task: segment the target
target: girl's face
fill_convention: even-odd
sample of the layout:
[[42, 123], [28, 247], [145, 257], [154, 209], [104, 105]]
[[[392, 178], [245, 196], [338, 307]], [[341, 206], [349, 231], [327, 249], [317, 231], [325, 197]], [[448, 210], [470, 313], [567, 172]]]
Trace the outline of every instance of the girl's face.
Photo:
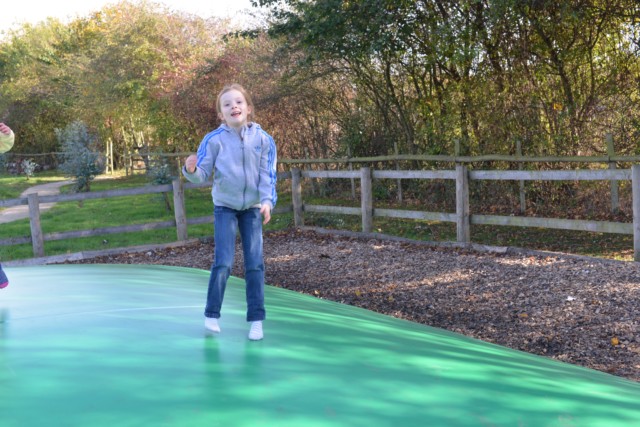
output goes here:
[[219, 102], [220, 109], [219, 118], [225, 122], [228, 125], [234, 128], [239, 128], [247, 124], [248, 117], [252, 112], [251, 106], [247, 104], [246, 100], [243, 94], [237, 90], [233, 89], [221, 95]]

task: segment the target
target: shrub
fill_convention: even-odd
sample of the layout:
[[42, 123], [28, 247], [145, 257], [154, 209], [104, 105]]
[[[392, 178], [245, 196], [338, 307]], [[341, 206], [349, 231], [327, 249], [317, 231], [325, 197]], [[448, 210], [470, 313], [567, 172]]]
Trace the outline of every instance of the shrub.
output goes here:
[[[147, 172], [148, 177], [154, 185], [163, 185], [172, 183], [175, 177], [173, 169], [169, 163], [167, 162], [165, 158], [161, 158], [152, 162], [150, 167]], [[172, 209], [168, 193], [162, 193], [166, 210], [171, 211]]]
[[34, 162], [30, 159], [25, 159], [21, 161], [21, 166], [22, 172], [26, 175], [27, 179], [27, 180], [31, 177], [33, 176], [35, 171], [38, 166], [38, 164]]
[[62, 162], [59, 168], [66, 175], [74, 179], [74, 190], [77, 192], [90, 191], [90, 183], [96, 176], [104, 171], [104, 159], [99, 150], [96, 138], [89, 133], [85, 124], [80, 121], [75, 121], [66, 126], [64, 130], [56, 129], [56, 136], [63, 152], [62, 158]]

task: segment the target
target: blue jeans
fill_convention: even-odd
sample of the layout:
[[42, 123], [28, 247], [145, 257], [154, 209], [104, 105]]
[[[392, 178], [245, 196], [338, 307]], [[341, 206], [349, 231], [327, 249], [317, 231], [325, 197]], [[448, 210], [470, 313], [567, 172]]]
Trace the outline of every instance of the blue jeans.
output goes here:
[[1, 264], [0, 267], [0, 285], [1, 285], [8, 282], [8, 279], [2, 268]]
[[244, 257], [247, 309], [247, 321], [257, 321], [265, 319], [264, 295], [264, 273], [263, 250], [262, 219], [258, 207], [240, 211], [221, 206], [214, 206], [214, 240], [215, 244], [214, 253], [214, 262], [211, 270], [205, 312], [205, 317], [219, 318], [227, 282], [234, 261], [236, 234], [240, 232]]

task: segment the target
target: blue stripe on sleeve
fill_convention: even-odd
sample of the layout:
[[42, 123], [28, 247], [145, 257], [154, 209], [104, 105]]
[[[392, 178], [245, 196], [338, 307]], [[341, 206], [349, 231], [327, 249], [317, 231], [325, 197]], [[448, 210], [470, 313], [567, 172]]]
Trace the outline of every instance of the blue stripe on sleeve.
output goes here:
[[218, 128], [205, 135], [205, 136], [199, 146], [197, 153], [197, 166], [200, 167], [201, 163], [206, 157], [208, 153], [208, 146], [211, 139], [216, 135], [224, 131], [222, 128]]
[[265, 132], [268, 137], [269, 143], [269, 148], [268, 161], [267, 165], [269, 173], [269, 177], [271, 188], [271, 196], [273, 207], [275, 207], [277, 200], [277, 192], [276, 190], [277, 176], [276, 159], [277, 161], [276, 146], [274, 140], [270, 135]]

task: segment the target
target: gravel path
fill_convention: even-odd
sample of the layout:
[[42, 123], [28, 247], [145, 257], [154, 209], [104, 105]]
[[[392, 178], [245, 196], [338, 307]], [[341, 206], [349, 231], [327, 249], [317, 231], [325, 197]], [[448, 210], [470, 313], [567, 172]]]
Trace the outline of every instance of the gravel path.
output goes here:
[[[60, 187], [72, 183], [72, 181], [57, 181], [33, 186], [24, 191], [20, 196], [22, 198], [26, 197], [30, 194], [36, 193], [40, 196], [51, 195], [57, 195], [60, 191]], [[0, 224], [12, 222], [20, 219], [29, 218], [29, 209], [28, 205], [19, 205], [0, 210]], [[39, 205], [40, 212], [43, 212], [49, 209], [55, 205], [55, 203], [44, 203]]]

